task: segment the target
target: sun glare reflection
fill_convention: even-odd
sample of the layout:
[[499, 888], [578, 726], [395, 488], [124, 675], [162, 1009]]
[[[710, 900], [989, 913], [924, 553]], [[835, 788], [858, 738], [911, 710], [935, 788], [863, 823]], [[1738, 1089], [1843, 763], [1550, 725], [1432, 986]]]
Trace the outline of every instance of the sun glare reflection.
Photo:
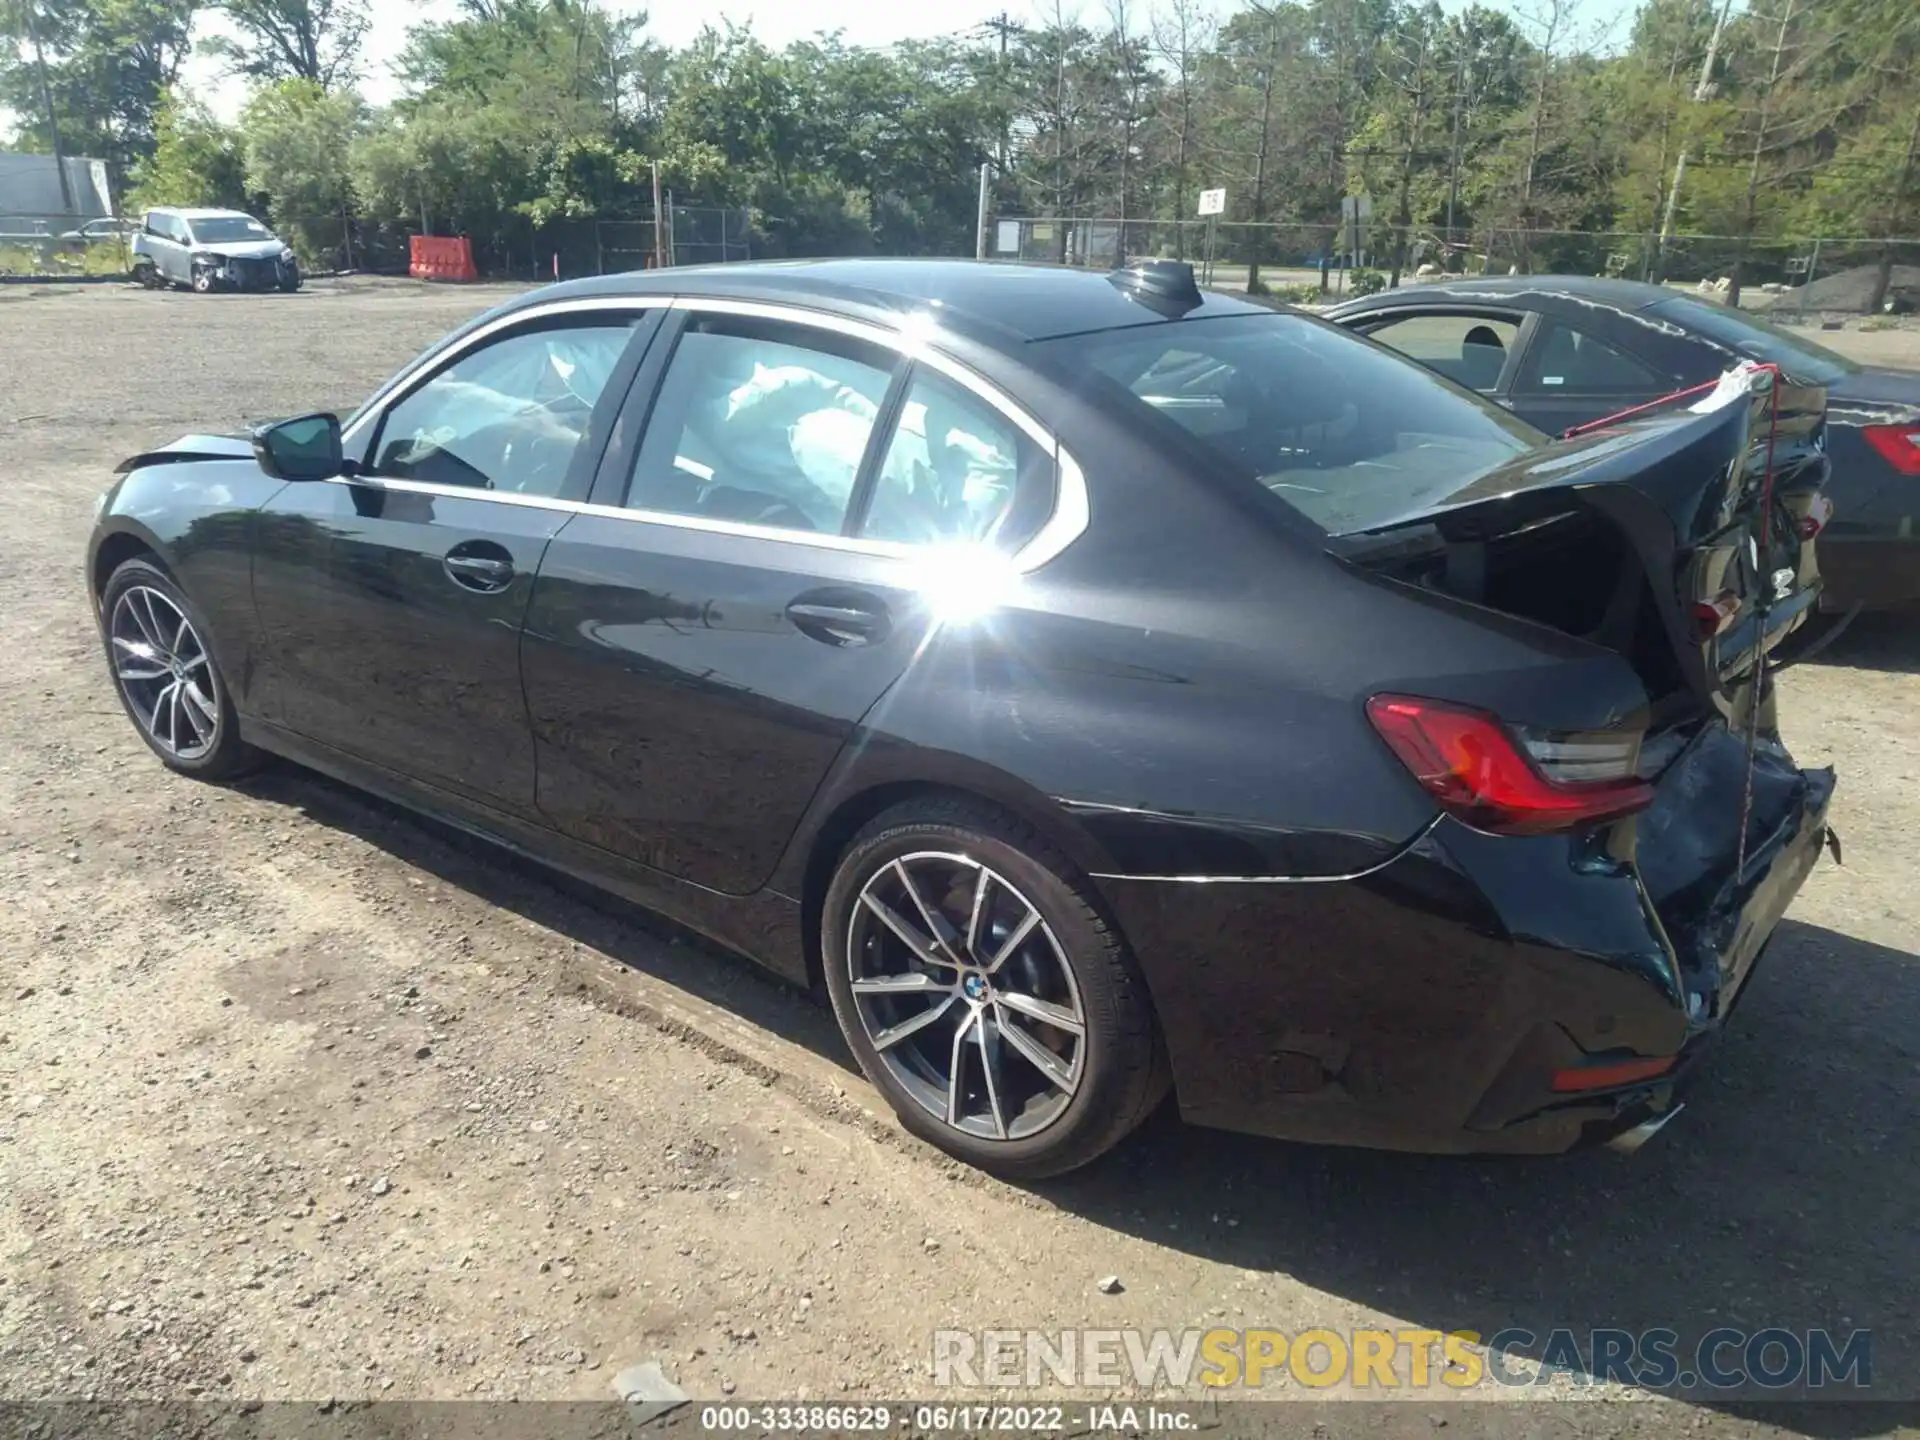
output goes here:
[[935, 629], [978, 622], [1019, 598], [1023, 577], [1006, 555], [982, 545], [960, 545], [932, 549], [917, 567], [912, 584], [932, 614]]

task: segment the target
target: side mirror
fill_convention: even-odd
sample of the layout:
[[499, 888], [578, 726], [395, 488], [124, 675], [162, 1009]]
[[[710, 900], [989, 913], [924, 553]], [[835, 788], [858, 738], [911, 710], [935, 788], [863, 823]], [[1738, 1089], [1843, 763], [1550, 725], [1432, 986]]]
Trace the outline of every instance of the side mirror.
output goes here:
[[262, 470], [271, 477], [287, 481], [309, 481], [330, 479], [343, 474], [342, 433], [340, 420], [332, 413], [320, 413], [287, 420], [254, 429], [252, 436], [254, 453]]

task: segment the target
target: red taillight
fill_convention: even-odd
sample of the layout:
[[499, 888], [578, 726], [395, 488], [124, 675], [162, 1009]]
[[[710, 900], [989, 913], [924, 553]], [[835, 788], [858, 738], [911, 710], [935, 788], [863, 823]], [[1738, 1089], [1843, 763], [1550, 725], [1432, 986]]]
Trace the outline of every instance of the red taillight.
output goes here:
[[1697, 635], [1702, 642], [1713, 639], [1724, 633], [1738, 616], [1740, 608], [1739, 598], [1730, 592], [1710, 601], [1700, 601], [1693, 606], [1692, 613]]
[[1623, 1060], [1590, 1064], [1554, 1071], [1551, 1083], [1552, 1090], [1559, 1093], [1579, 1092], [1614, 1088], [1656, 1078], [1672, 1069], [1678, 1057], [1639, 1057]]
[[[1618, 817], [1643, 808], [1652, 800], [1651, 786], [1629, 774], [1603, 780], [1561, 781], [1549, 779], [1498, 718], [1485, 712], [1420, 697], [1381, 694], [1368, 701], [1367, 714], [1378, 733], [1412, 774], [1447, 810], [1478, 829], [1506, 835], [1534, 835], [1562, 831]], [[1593, 750], [1594, 742], [1541, 741], [1542, 749], [1552, 754], [1572, 748]], [[1630, 737], [1617, 746], [1629, 773], [1637, 757], [1637, 739]]]
[[1798, 525], [1799, 536], [1803, 541], [1815, 539], [1832, 519], [1833, 507], [1830, 499], [1823, 494], [1815, 497], [1810, 506], [1808, 514], [1800, 518]]
[[1870, 446], [1903, 475], [1920, 476], [1920, 425], [1877, 425], [1862, 427], [1862, 436]]

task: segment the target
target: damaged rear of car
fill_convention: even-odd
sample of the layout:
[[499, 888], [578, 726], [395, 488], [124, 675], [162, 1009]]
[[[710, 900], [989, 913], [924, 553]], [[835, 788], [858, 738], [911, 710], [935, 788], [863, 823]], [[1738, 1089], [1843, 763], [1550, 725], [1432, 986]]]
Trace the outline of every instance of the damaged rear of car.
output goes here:
[[1174, 984], [1150, 953], [1196, 927], [1248, 948], [1321, 938], [1344, 952], [1268, 1003], [1249, 986], [1209, 999], [1216, 1018], [1187, 1016], [1221, 1055], [1262, 1047], [1267, 1063], [1180, 1081], [1182, 1109], [1193, 1119], [1293, 1138], [1428, 1150], [1548, 1153], [1602, 1140], [1630, 1149], [1672, 1117], [1691, 1064], [1731, 1011], [1776, 925], [1828, 842], [1832, 771], [1799, 769], [1779, 735], [1774, 682], [1785, 643], [1814, 613], [1820, 590], [1815, 538], [1826, 515], [1825, 392], [1764, 367], [1742, 367], [1692, 410], [1627, 420], [1574, 440], [1549, 441], [1463, 390], [1407, 386], [1393, 371], [1326, 341], [1303, 316], [1197, 324], [1176, 344], [1148, 333], [1075, 338], [1093, 366], [1312, 522], [1347, 574], [1420, 602], [1408, 625], [1473, 623], [1529, 652], [1527, 668], [1432, 655], [1409, 680], [1387, 658], [1359, 700], [1367, 724], [1433, 804], [1430, 824], [1384, 860], [1330, 875], [1159, 877], [1242, 881], [1231, 890], [1115, 883], [1109, 895], [1145, 957], [1157, 1004]]

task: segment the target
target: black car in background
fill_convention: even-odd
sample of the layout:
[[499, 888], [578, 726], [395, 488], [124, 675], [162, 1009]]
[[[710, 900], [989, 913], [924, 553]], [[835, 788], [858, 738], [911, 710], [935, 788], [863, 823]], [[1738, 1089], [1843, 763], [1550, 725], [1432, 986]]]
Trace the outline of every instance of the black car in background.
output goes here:
[[1920, 373], [1861, 366], [1796, 332], [1683, 291], [1623, 280], [1536, 275], [1425, 284], [1390, 290], [1333, 308], [1328, 318], [1409, 354], [1552, 435], [1717, 376], [1741, 361], [1774, 362], [1798, 380], [1827, 387], [1832, 519], [1818, 540], [1825, 609], [1897, 609], [1920, 602]]
[[1418, 1150], [1556, 1152], [1586, 1141], [1637, 1141], [1677, 1113], [1676, 1093], [1822, 849], [1832, 773], [1799, 770], [1780, 741], [1762, 658], [1815, 604], [1792, 515], [1759, 536], [1770, 431], [1784, 508], [1811, 503], [1821, 477], [1821, 391], [1781, 385], [1565, 444], [1324, 321], [1197, 290], [1188, 267], [1158, 264], [1115, 275], [971, 262], [837, 261], [660, 271], [572, 283], [521, 296], [437, 344], [345, 421], [309, 415], [239, 438], [197, 435], [129, 460], [102, 499], [86, 570], [114, 686], [145, 743], [177, 772], [221, 780], [274, 753], [368, 788], [641, 902], [828, 994], [853, 1054], [908, 1126], [962, 1158], [1012, 1176], [1055, 1174], [1106, 1151], [1172, 1090], [1192, 1121], [1282, 1136]]

